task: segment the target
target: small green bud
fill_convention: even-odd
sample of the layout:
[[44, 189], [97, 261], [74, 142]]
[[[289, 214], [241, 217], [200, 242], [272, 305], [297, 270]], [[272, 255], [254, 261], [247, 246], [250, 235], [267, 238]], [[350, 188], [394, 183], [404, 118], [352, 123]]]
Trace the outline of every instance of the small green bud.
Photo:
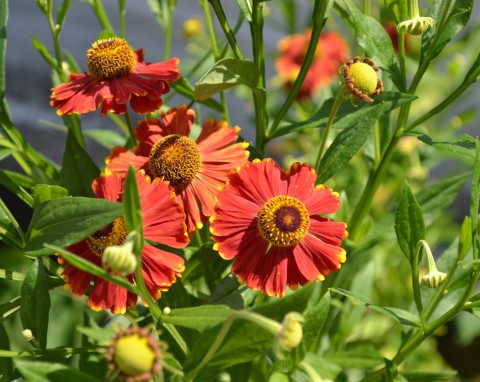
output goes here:
[[111, 269], [112, 271], [120, 273], [122, 275], [127, 275], [132, 273], [135, 271], [137, 264], [137, 260], [135, 255], [132, 250], [133, 250], [133, 242], [128, 241], [122, 245], [118, 246], [116, 245], [112, 246], [108, 246], [104, 251], [102, 257], [102, 266], [106, 269]]
[[435, 20], [430, 17], [416, 17], [411, 19], [403, 21], [397, 25], [397, 29], [399, 32], [403, 32], [407, 34], [414, 35], [420, 35], [426, 32], [430, 28], [435, 26]]
[[282, 323], [281, 328], [276, 338], [275, 345], [275, 351], [277, 354], [277, 356], [281, 356], [284, 351], [291, 351], [295, 348], [301, 343], [303, 336], [303, 331], [302, 327], [303, 319], [302, 315], [296, 312], [291, 312], [286, 314]]
[[447, 274], [442, 272], [436, 271], [427, 274], [422, 277], [422, 279], [425, 285], [429, 288], [436, 288], [440, 286], [443, 282], [447, 275]]

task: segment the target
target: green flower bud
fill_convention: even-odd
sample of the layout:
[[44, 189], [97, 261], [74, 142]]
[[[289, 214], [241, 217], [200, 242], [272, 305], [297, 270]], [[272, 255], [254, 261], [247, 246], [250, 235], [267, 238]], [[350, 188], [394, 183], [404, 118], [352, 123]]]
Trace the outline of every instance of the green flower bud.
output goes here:
[[414, 35], [420, 35], [426, 32], [430, 28], [435, 26], [435, 21], [430, 17], [416, 17], [411, 19], [403, 21], [397, 25], [397, 29], [399, 32], [403, 32], [407, 34]]
[[440, 286], [443, 282], [447, 275], [448, 274], [441, 272], [437, 271], [433, 271], [435, 272], [428, 273], [422, 277], [422, 280], [427, 287], [432, 288], [436, 288]]
[[277, 356], [281, 356], [284, 351], [290, 351], [297, 347], [301, 343], [303, 336], [303, 331], [302, 327], [303, 319], [302, 315], [296, 312], [291, 312], [286, 314], [282, 323], [281, 328], [276, 338], [275, 345], [275, 352]]
[[135, 271], [137, 264], [137, 260], [135, 255], [132, 250], [133, 250], [133, 242], [128, 241], [122, 245], [107, 246], [104, 251], [102, 257], [102, 266], [106, 269], [111, 269], [112, 271], [120, 273], [122, 275], [127, 275], [132, 273]]

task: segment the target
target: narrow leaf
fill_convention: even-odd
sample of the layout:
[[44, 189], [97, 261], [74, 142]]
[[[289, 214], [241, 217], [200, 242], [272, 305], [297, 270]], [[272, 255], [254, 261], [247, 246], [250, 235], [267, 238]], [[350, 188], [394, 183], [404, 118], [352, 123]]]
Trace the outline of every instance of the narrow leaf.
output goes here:
[[395, 24], [408, 19], [408, 3], [403, 0], [384, 0], [387, 11], [390, 17]]
[[467, 215], [464, 220], [462, 224], [459, 237], [458, 248], [458, 260], [463, 260], [472, 246], [472, 235], [471, 220]]
[[446, 381], [444, 382], [455, 380], [458, 373], [456, 370], [446, 370], [444, 371], [403, 371], [399, 374], [402, 376], [409, 382], [433, 382], [431, 381], [439, 382]]
[[[12, 358], [8, 357], [0, 357], [0, 376], [4, 376], [5, 378], [11, 374], [13, 370], [13, 365]], [[8, 334], [3, 324], [4, 323], [0, 323], [0, 349], [10, 349], [10, 343]]]
[[60, 31], [62, 28], [71, 4], [71, 0], [63, 0], [57, 11], [57, 19], [56, 24], [59, 25]]
[[37, 50], [40, 55], [47, 63], [52, 68], [56, 66], [56, 62], [55, 58], [51, 55], [45, 45], [38, 39], [34, 36], [33, 35], [31, 36], [32, 44], [36, 50]]
[[101, 199], [78, 197], [65, 197], [52, 200], [37, 207], [34, 212], [27, 235], [28, 242], [25, 249], [27, 254], [33, 256], [43, 255], [52, 253], [52, 251], [44, 248], [44, 244], [48, 243], [59, 246], [66, 246], [77, 242], [110, 223], [122, 213], [121, 204], [107, 200]]
[[20, 175], [13, 172], [5, 170], [0, 170], [0, 184], [4, 186], [22, 200], [24, 203], [33, 208], [34, 202], [33, 197], [22, 187], [21, 182], [18, 181], [20, 177], [15, 176]]
[[91, 186], [94, 179], [99, 176], [100, 171], [89, 155], [80, 145], [76, 140], [72, 133], [69, 131], [66, 143], [62, 164], [62, 168], [60, 174], [61, 177], [60, 184], [68, 190], [70, 195], [77, 196], [93, 196], [93, 192]]
[[37, 184], [32, 189], [32, 193], [34, 200], [35, 206], [39, 205], [50, 200], [67, 196], [69, 192], [65, 188], [58, 186], [53, 185]]
[[410, 263], [414, 256], [415, 248], [419, 240], [425, 239], [425, 226], [422, 211], [419, 204], [415, 198], [408, 182], [405, 182], [401, 200], [398, 206], [395, 219], [395, 230], [400, 248], [409, 261]]
[[26, 276], [21, 288], [20, 297], [20, 317], [22, 322], [23, 328], [31, 330], [37, 342], [41, 349], [45, 350], [47, 345], [47, 334], [49, 319], [50, 299], [48, 286], [45, 277], [44, 267], [41, 259], [36, 259], [32, 264], [29, 271]]
[[304, 335], [305, 345], [307, 349], [315, 350], [313, 347], [317, 342], [319, 338], [322, 328], [327, 318], [330, 306], [331, 297], [328, 291], [322, 298], [319, 302], [311, 306], [305, 311], [304, 318], [304, 323], [303, 327]]
[[425, 134], [421, 134], [423, 135], [418, 136], [418, 139], [427, 144], [433, 147], [450, 151], [451, 152], [472, 157], [475, 157], [475, 138], [467, 134], [461, 135], [448, 141], [438, 141], [431, 137]]
[[[476, 157], [473, 177], [472, 181], [471, 192], [470, 213], [472, 233], [472, 238], [474, 249], [478, 249], [477, 246], [478, 234], [479, 208], [480, 186], [480, 142], [477, 137], [476, 146]], [[477, 254], [474, 256], [478, 256]]]
[[174, 309], [169, 314], [164, 316], [164, 322], [200, 331], [204, 331], [224, 322], [233, 311], [228, 307], [224, 305], [204, 305], [191, 308]]
[[108, 149], [112, 148], [114, 146], [120, 146], [124, 145], [126, 141], [126, 137], [116, 132], [111, 130], [99, 129], [90, 129], [85, 131], [84, 135], [90, 138], [100, 145]]
[[258, 80], [259, 76], [258, 69], [252, 61], [233, 58], [225, 58], [215, 63], [213, 67], [202, 77], [196, 85], [194, 95], [195, 99], [204, 100], [219, 92], [234, 86], [242, 84], [254, 89], [257, 87]]
[[250, 23], [252, 20], [252, 15], [251, 2], [247, 0], [236, 0], [237, 4], [246, 20], [248, 20]]
[[375, 108], [372, 112], [363, 116], [355, 121], [349, 126], [339, 133], [330, 146], [321, 160], [317, 177], [317, 182], [322, 183], [326, 181], [346, 164], [364, 144], [380, 114], [380, 108]]
[[51, 363], [39, 361], [30, 361], [20, 360], [16, 358], [15, 363], [18, 369], [27, 382], [66, 382], [64, 381], [73, 382], [100, 382], [98, 380], [85, 373], [78, 370], [72, 369], [63, 364], [57, 363]]
[[0, 1], [0, 104], [4, 104], [5, 90], [5, 56], [7, 40], [7, 33], [8, 9], [8, 0]]

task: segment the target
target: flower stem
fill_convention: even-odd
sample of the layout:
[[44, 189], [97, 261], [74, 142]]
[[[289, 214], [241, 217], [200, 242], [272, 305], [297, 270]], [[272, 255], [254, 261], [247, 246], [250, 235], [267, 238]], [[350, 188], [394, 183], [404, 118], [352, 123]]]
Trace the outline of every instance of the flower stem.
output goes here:
[[134, 130], [130, 117], [128, 109], [124, 114], [124, 118], [128, 129], [130, 139], [132, 147], [136, 146], [137, 142], [137, 141], [134, 134]]
[[126, 0], [119, 0], [119, 11], [120, 9], [119, 18], [120, 34], [122, 38], [126, 39], [126, 32], [125, 17], [126, 13], [125, 11], [126, 7], [125, 6]]
[[423, 308], [421, 296], [420, 292], [419, 273], [419, 259], [422, 248], [426, 251], [429, 251], [428, 244], [423, 240], [421, 240], [417, 243], [411, 265], [412, 267], [412, 284], [414, 299], [421, 324], [422, 331], [425, 331], [426, 325], [425, 316]]
[[335, 116], [340, 106], [346, 95], [346, 90], [343, 86], [338, 93], [330, 112], [322, 139], [319, 149], [315, 165], [315, 169], [318, 174], [320, 164], [331, 127], [332, 127]]
[[328, 1], [319, 0], [315, 0], [315, 3], [312, 18], [313, 23], [311, 37], [304, 61], [300, 69], [299, 73], [288, 94], [287, 98], [277, 114], [267, 134], [268, 135], [273, 135], [289, 109], [291, 105], [295, 100], [299, 92], [314, 58], [315, 53], [323, 26], [323, 21], [327, 9]]
[[115, 33], [113, 26], [112, 26], [106, 13], [101, 0], [93, 0], [91, 4], [94, 12], [102, 28], [103, 29], [112, 34], [116, 34]]

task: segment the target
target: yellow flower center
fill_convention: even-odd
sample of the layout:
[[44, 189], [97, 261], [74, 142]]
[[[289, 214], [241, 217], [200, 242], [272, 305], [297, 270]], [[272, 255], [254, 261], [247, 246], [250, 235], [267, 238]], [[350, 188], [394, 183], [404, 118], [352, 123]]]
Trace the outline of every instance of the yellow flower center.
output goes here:
[[86, 240], [89, 247], [96, 256], [102, 257], [104, 251], [107, 247], [112, 246], [122, 245], [124, 243], [127, 236], [127, 230], [122, 216], [114, 220], [112, 223], [111, 223], [92, 234]]
[[93, 43], [91, 48], [87, 51], [87, 63], [90, 74], [95, 78], [102, 81], [107, 80], [111, 80], [128, 75], [136, 64], [136, 60], [134, 52], [127, 42], [120, 38], [114, 37], [112, 38], [99, 40]]
[[303, 203], [296, 198], [286, 195], [280, 195], [271, 198], [263, 205], [258, 215], [258, 226], [261, 236], [274, 246], [285, 247], [289, 247], [298, 244], [306, 235], [308, 231], [310, 223], [310, 219], [308, 211]]
[[377, 76], [376, 72], [373, 67], [365, 63], [361, 62], [356, 62], [351, 65], [348, 69], [348, 76], [353, 79], [353, 86], [362, 93], [368, 95], [372, 94], [376, 90], [377, 84]]
[[169, 182], [174, 187], [181, 184], [191, 182], [199, 171], [201, 167], [202, 163], [200, 151], [197, 144], [189, 138], [181, 135], [173, 134], [165, 137], [158, 141], [151, 149], [149, 157], [149, 164], [150, 170], [155, 177], [160, 177]]
[[151, 371], [155, 361], [155, 354], [154, 349], [150, 346], [148, 338], [141, 336], [137, 333], [121, 337], [116, 341], [114, 357], [113, 358], [116, 365], [120, 371], [129, 376], [136, 376]]

